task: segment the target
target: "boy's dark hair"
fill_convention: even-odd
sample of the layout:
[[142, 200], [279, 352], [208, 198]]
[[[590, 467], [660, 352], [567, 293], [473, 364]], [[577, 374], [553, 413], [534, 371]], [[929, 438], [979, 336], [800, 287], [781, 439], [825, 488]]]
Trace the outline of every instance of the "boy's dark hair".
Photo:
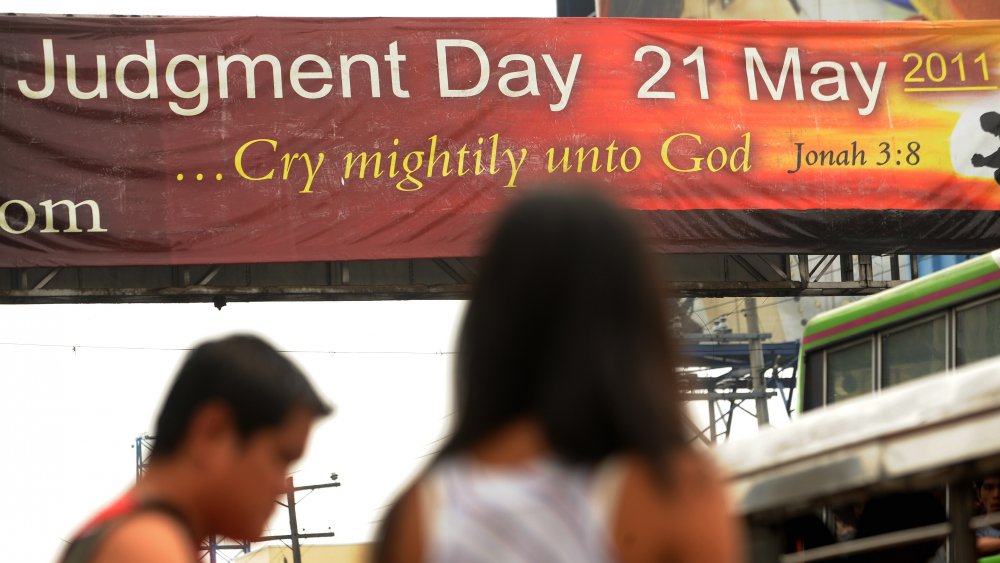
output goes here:
[[987, 479], [1000, 479], [1000, 474], [989, 474], [981, 476], [973, 481], [973, 486], [976, 491], [982, 488], [984, 484]]
[[150, 456], [154, 459], [161, 459], [175, 453], [183, 440], [193, 415], [206, 403], [217, 401], [226, 405], [231, 411], [237, 431], [241, 438], [247, 438], [258, 430], [280, 426], [295, 406], [306, 407], [318, 416], [328, 415], [332, 410], [317, 394], [301, 371], [276, 349], [259, 338], [246, 335], [237, 335], [202, 344], [191, 351], [181, 368], [167, 396], [157, 420], [154, 446]]
[[542, 189], [514, 204], [502, 218], [483, 259], [477, 284], [467, 310], [459, 342], [456, 367], [456, 429], [441, 453], [442, 457], [465, 451], [519, 416], [537, 420], [555, 454], [566, 462], [591, 465], [616, 452], [635, 452], [659, 467], [666, 454], [685, 444], [676, 381], [673, 346], [666, 324], [668, 314], [662, 288], [639, 233], [625, 214], [591, 189], [579, 186]]

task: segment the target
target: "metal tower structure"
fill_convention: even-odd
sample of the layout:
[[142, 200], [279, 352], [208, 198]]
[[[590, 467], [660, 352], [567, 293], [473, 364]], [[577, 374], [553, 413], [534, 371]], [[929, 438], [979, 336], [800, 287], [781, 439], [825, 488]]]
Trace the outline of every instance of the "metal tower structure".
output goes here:
[[[767, 333], [731, 333], [724, 330], [711, 333], [681, 335], [683, 361], [685, 368], [681, 373], [682, 401], [706, 402], [708, 426], [698, 427], [692, 421], [690, 429], [695, 437], [710, 445], [728, 439], [732, 431], [734, 414], [741, 411], [755, 418], [759, 427], [768, 426], [770, 417], [767, 403], [770, 398], [780, 395], [786, 416], [793, 412], [792, 393], [796, 385], [795, 369], [800, 345], [796, 342], [765, 344], [771, 335]], [[707, 377], [698, 373], [728, 367], [728, 372]], [[748, 317], [754, 309], [750, 301], [747, 305]], [[752, 410], [747, 408], [746, 403], [754, 404]], [[752, 327], [757, 323], [752, 319], [748, 324]]]

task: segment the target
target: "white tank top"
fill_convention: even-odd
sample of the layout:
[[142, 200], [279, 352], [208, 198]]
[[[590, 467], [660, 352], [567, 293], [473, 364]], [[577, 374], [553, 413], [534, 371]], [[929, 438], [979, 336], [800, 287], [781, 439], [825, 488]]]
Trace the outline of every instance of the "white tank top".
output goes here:
[[430, 563], [612, 563], [616, 558], [612, 551], [611, 527], [622, 476], [621, 463], [612, 457], [593, 470], [571, 467], [553, 460], [542, 459], [512, 468], [483, 464], [462, 455], [439, 461], [420, 484], [420, 501], [422, 506], [426, 548], [425, 561]]

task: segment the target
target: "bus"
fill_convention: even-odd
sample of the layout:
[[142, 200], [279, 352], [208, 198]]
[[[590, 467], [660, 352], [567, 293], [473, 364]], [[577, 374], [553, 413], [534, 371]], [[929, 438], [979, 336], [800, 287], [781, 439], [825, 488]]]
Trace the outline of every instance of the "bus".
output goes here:
[[752, 563], [858, 562], [955, 563], [999, 563], [1000, 557], [990, 545], [979, 545], [977, 537], [985, 528], [1000, 529], [1000, 513], [989, 506], [976, 506], [977, 490], [986, 479], [1000, 476], [1000, 356], [941, 374], [809, 412], [785, 426], [769, 429], [750, 439], [727, 442], [712, 451], [727, 476], [735, 509], [748, 526], [748, 560]]
[[798, 375], [799, 413], [875, 392], [938, 372], [948, 371], [1000, 354], [1000, 249], [990, 253], [816, 316], [805, 327], [800, 349]]

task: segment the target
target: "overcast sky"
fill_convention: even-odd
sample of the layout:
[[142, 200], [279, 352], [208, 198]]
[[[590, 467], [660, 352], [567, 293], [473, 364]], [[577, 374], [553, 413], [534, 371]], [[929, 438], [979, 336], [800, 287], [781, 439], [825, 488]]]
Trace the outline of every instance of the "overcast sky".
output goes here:
[[[153, 418], [164, 392], [187, 348], [206, 338], [240, 331], [264, 335], [301, 365], [338, 411], [317, 427], [309, 450], [295, 475], [297, 484], [326, 483], [331, 472], [339, 473], [344, 486], [315, 492], [300, 505], [299, 524], [311, 532], [334, 530], [342, 542], [366, 541], [383, 505], [434, 448], [450, 419], [449, 377], [455, 329], [463, 306], [462, 302], [349, 302], [345, 303], [233, 303], [218, 311], [210, 304], [156, 305], [0, 306], [0, 354], [3, 358], [0, 380], [0, 447], [0, 481], [6, 485], [1, 531], [5, 561], [49, 561], [56, 555], [61, 543], [87, 515], [122, 492], [134, 479], [135, 457], [132, 445], [137, 435], [152, 431]], [[286, 516], [281, 512], [274, 523], [278, 533]]]

